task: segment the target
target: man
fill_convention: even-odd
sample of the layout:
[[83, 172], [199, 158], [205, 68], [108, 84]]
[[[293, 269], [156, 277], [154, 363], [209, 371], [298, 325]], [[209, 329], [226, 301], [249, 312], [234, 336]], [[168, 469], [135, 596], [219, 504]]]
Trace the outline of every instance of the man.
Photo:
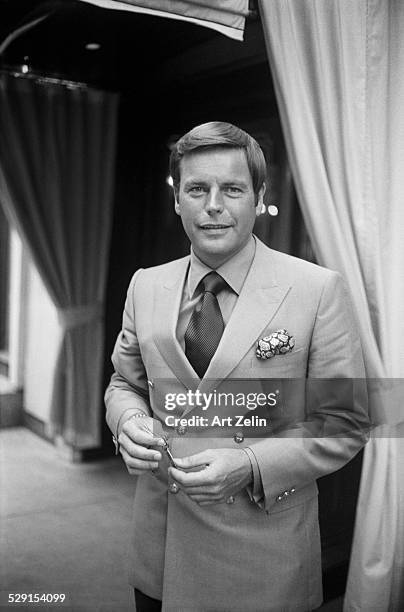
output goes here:
[[[247, 133], [227, 123], [215, 122], [196, 127], [177, 142], [170, 161], [175, 193], [175, 212], [179, 215], [192, 246], [190, 257], [136, 272], [129, 287], [121, 331], [112, 358], [115, 370], [106, 393], [107, 420], [130, 474], [139, 474], [135, 495], [130, 570], [138, 610], [161, 609], [174, 612], [209, 611], [259, 612], [314, 609], [322, 602], [316, 478], [339, 468], [358, 452], [366, 437], [361, 433], [367, 422], [360, 391], [338, 393], [316, 389], [305, 401], [305, 378], [344, 380], [364, 377], [361, 349], [347, 292], [338, 274], [266, 248], [252, 233], [255, 218], [261, 211], [265, 189], [265, 161], [259, 145]], [[238, 405], [229, 417], [229, 407], [208, 408], [219, 391], [240, 380], [239, 391], [270, 390], [261, 397], [273, 400], [260, 411], [268, 417], [268, 427], [250, 429], [232, 418], [241, 413]], [[223, 413], [228, 420], [215, 427], [194, 426], [190, 416], [206, 417], [209, 426]], [[296, 381], [303, 394], [296, 399], [296, 385], [283, 384], [287, 378]], [[167, 439], [172, 459], [170, 463], [166, 447]]]

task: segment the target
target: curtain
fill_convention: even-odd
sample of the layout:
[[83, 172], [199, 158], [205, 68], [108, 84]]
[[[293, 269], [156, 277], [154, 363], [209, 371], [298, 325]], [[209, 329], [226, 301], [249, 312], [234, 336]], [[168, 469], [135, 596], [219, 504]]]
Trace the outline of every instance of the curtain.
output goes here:
[[401, 109], [404, 96], [404, 48], [400, 40], [404, 25], [404, 4], [399, 0], [304, 0], [261, 0], [260, 6], [268, 53], [291, 166], [302, 210], [319, 263], [341, 272], [348, 282], [353, 298], [364, 349], [372, 420], [378, 424], [365, 451], [345, 605], [345, 611], [394, 611], [404, 609], [404, 462], [403, 429], [404, 321], [403, 311], [404, 285], [404, 207], [402, 203], [404, 188], [404, 114]]
[[[8, 351], [8, 314], [9, 308], [8, 301], [9, 289], [10, 241], [10, 230], [9, 225], [0, 205], [0, 352]], [[4, 366], [0, 362], [0, 374], [7, 373], [8, 365]]]
[[81, 0], [107, 9], [111, 9], [134, 12], [186, 21], [216, 30], [236, 40], [243, 40], [245, 21], [248, 12], [248, 0], [130, 0]]
[[63, 336], [55, 372], [51, 416], [51, 423], [69, 445], [79, 448], [99, 447], [101, 434], [100, 414], [102, 385], [101, 380], [103, 357], [103, 314], [106, 272], [108, 262], [114, 174], [117, 96], [70, 83], [64, 84], [47, 79], [32, 79], [3, 74], [0, 78], [0, 199], [11, 222], [15, 224], [37, 267], [57, 309]]

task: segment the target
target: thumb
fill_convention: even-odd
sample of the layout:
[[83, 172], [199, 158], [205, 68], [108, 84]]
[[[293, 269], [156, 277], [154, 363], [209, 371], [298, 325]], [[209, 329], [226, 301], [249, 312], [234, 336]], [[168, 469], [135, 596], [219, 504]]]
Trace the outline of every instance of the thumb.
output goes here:
[[199, 453], [185, 457], [181, 458], [175, 458], [175, 461], [178, 466], [183, 469], [188, 469], [196, 467], [204, 467], [209, 464], [212, 459], [211, 453], [208, 449]]

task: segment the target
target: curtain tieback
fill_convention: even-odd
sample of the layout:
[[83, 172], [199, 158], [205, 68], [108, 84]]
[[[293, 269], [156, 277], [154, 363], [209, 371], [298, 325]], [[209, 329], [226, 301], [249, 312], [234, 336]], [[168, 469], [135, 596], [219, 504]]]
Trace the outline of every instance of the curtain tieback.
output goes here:
[[57, 312], [60, 325], [66, 330], [76, 328], [93, 322], [102, 318], [103, 312], [103, 304], [99, 302], [95, 303], [65, 308], [58, 308]]

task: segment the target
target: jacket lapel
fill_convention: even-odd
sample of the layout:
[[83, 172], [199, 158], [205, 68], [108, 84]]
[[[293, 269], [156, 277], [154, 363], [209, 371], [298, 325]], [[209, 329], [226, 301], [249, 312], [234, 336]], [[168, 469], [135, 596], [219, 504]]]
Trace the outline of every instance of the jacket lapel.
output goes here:
[[[189, 264], [189, 256], [177, 261], [173, 270], [169, 277], [165, 274], [157, 285], [155, 291], [154, 313], [153, 320], [155, 342], [170, 369], [186, 388], [195, 391], [208, 392], [217, 387], [220, 382], [228, 377], [252, 347], [275, 315], [290, 289], [290, 285], [279, 280], [271, 250], [258, 240], [254, 259], [233, 312], [224, 332], [217, 350], [202, 380], [200, 380], [190, 364], [176, 337], [176, 330], [183, 287]], [[189, 407], [184, 412], [184, 416], [193, 408]]]
[[256, 254], [230, 319], [226, 327], [217, 350], [198, 388], [202, 392], [207, 392], [214, 388], [232, 372], [255, 343], [274, 316], [285, 298], [290, 288], [289, 284], [281, 283], [277, 277], [274, 260], [270, 250], [264, 244], [257, 240]]
[[[196, 390], [199, 379], [189, 362], [176, 337], [176, 330], [182, 294], [183, 287], [189, 264], [189, 257], [176, 261], [173, 271], [167, 279], [167, 274], [161, 276], [160, 280], [155, 289], [153, 325], [155, 342], [158, 348], [170, 368], [177, 378], [189, 389]], [[169, 378], [169, 371], [167, 377]]]

